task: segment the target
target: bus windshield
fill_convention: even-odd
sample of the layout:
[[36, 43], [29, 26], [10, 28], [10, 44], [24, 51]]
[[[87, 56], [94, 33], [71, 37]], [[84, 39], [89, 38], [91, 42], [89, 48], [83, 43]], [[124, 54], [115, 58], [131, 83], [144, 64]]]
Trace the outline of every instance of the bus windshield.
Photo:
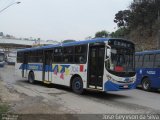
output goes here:
[[112, 48], [111, 51], [111, 56], [110, 60], [106, 61], [107, 67], [107, 69], [115, 72], [134, 72], [134, 53], [132, 49], [120, 48]]
[[111, 69], [117, 72], [132, 72], [134, 71], [133, 58], [133, 54], [130, 53], [132, 52], [125, 49], [111, 49], [115, 52], [111, 52]]

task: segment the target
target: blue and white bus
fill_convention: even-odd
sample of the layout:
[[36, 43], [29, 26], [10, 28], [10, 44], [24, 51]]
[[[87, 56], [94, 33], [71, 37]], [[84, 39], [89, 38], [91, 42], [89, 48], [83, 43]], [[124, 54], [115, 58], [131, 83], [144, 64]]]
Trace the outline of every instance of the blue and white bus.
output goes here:
[[0, 67], [4, 67], [5, 63], [5, 53], [4, 52], [0, 52]]
[[142, 87], [145, 91], [149, 91], [153, 89], [155, 90], [156, 89], [160, 89], [160, 50], [153, 50], [151, 51], [137, 52], [135, 57], [136, 65], [137, 78], [136, 82], [137, 86], [142, 86]]
[[80, 94], [82, 93], [84, 89], [90, 89], [104, 91], [110, 91], [129, 90], [135, 88], [135, 61], [134, 63], [135, 47], [132, 42], [120, 39], [96, 38], [98, 39], [93, 39], [85, 41], [79, 41], [54, 45], [45, 46], [20, 50], [17, 53], [17, 62], [15, 66], [17, 73], [23, 77], [28, 79], [29, 83], [34, 83], [35, 80], [50, 84], [50, 83], [62, 85], [66, 86], [71, 87], [74, 92]]

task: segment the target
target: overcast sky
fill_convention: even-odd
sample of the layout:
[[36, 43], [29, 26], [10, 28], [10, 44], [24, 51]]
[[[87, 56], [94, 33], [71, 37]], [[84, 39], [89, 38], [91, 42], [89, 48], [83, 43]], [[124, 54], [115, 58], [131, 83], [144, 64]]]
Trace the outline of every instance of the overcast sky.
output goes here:
[[[0, 32], [8, 33], [17, 37], [28, 37], [39, 38], [46, 40], [50, 39], [55, 40], [59, 40], [57, 41], [68, 39], [82, 40], [89, 36], [94, 36], [95, 32], [102, 30], [106, 30], [110, 32], [115, 30], [116, 25], [113, 21], [115, 14], [120, 10], [127, 9], [128, 5], [130, 4], [132, 0], [18, 0], [22, 3], [17, 5], [15, 4], [8, 8], [0, 14]], [[0, 10], [2, 9], [16, 0], [0, 0]]]

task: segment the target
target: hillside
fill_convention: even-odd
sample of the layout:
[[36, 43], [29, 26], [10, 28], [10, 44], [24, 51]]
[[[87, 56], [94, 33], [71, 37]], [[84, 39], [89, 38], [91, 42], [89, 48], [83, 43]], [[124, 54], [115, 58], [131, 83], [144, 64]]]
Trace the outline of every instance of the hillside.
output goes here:
[[153, 49], [160, 49], [160, 1], [158, 0], [142, 0], [141, 2], [137, 2], [133, 1], [127, 10], [119, 11], [115, 16], [114, 21], [117, 25], [119, 29], [111, 34], [113, 38], [114, 37], [123, 37], [128, 39], [132, 41], [136, 44], [136, 51], [150, 50]]
[[136, 45], [136, 51], [152, 50], [159, 49], [160, 49], [160, 20], [159, 22], [157, 21], [154, 23], [153, 24], [151, 30], [147, 28], [143, 27], [137, 27], [136, 29], [129, 31], [131, 32], [127, 35], [126, 36], [129, 40], [133, 41]]

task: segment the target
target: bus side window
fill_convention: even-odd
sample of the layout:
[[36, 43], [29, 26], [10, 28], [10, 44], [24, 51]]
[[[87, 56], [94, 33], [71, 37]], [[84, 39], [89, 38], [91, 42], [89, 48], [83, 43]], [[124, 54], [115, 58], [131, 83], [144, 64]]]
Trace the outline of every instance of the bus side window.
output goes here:
[[85, 62], [85, 56], [83, 55], [76, 55], [75, 59], [75, 63], [84, 64]]
[[66, 63], [73, 63], [75, 61], [73, 61], [74, 47], [70, 46], [72, 47], [64, 47], [63, 50], [63, 62]]
[[144, 68], [148, 68], [149, 56], [150, 55], [144, 55], [144, 62], [143, 66]]
[[43, 51], [41, 50], [39, 51], [37, 51], [37, 61], [38, 63], [42, 63], [43, 61]]
[[148, 64], [149, 68], [153, 68], [155, 59], [155, 55], [153, 53], [151, 56], [150, 54], [149, 62], [149, 66]]
[[87, 50], [87, 46], [85, 45], [78, 45], [80, 46], [75, 46], [75, 63], [82, 64], [84, 64], [86, 61]]
[[42, 50], [38, 51], [39, 50], [36, 51], [32, 51], [28, 52], [28, 62], [31, 63], [42, 63], [43, 62], [42, 58], [43, 54], [43, 51]]
[[155, 64], [154, 67], [156, 68], [160, 68], [160, 54], [156, 54], [155, 60]]
[[148, 55], [150, 54], [144, 56], [144, 68], [152, 68], [153, 67], [154, 59], [154, 55]]
[[140, 56], [137, 56], [136, 68], [141, 68], [143, 64], [143, 55], [138, 55]]
[[63, 58], [62, 54], [63, 56], [62, 49], [61, 47], [57, 47], [59, 48], [55, 48], [54, 51], [53, 57], [54, 63], [61, 63], [62, 61], [62, 56]]
[[21, 52], [17, 52], [17, 63], [23, 63], [23, 54], [25, 53]]
[[138, 66], [139, 62], [139, 55], [136, 55], [135, 58], [135, 64], [136, 62], [135, 66], [136, 68], [140, 67]]

